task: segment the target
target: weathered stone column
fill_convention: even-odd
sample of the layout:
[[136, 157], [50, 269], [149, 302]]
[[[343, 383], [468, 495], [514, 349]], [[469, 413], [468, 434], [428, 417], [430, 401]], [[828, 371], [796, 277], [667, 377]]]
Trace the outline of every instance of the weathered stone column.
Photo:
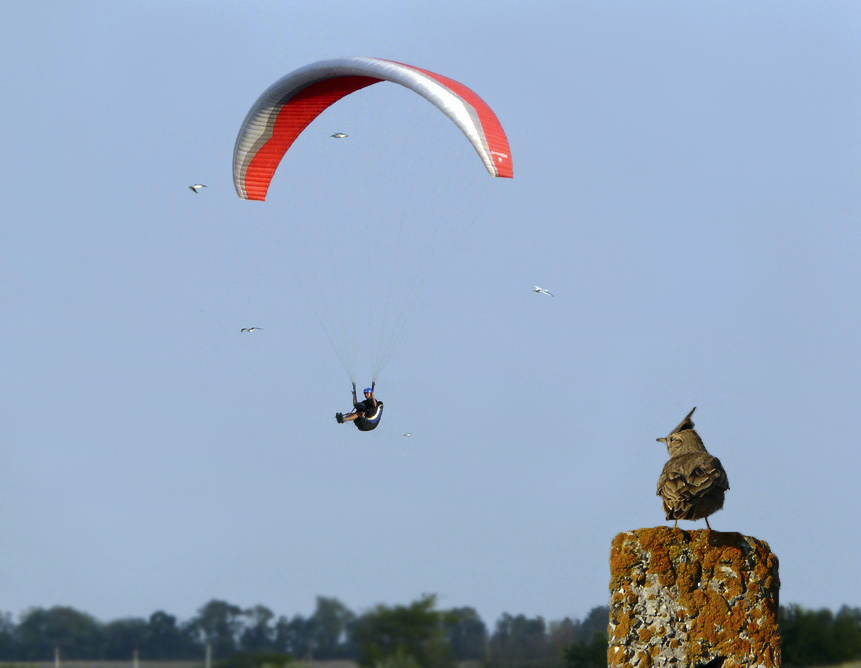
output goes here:
[[780, 668], [780, 641], [777, 623], [779, 583], [778, 560], [764, 541], [738, 534], [704, 530], [689, 531], [660, 527], [620, 533], [613, 541], [611, 552], [610, 610], [608, 664], [610, 668], [695, 667], [722, 668]]

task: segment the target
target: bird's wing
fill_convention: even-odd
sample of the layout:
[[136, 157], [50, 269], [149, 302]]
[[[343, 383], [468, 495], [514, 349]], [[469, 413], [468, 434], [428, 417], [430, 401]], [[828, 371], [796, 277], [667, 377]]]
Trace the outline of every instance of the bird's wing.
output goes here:
[[671, 458], [665, 465], [658, 482], [658, 494], [666, 498], [685, 499], [691, 499], [716, 489], [724, 491], [729, 489], [726, 473], [719, 460], [708, 453], [690, 453]]

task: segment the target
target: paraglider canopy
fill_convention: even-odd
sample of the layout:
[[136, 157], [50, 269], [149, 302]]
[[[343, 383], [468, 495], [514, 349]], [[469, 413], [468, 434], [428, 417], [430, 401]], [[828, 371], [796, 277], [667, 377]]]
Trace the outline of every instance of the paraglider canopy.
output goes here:
[[382, 81], [397, 83], [423, 96], [450, 118], [469, 139], [491, 176], [513, 178], [513, 167], [507, 138], [494, 112], [475, 92], [457, 81], [413, 66], [376, 58], [353, 57], [320, 61], [298, 69], [279, 80], [264, 92], [248, 112], [236, 140], [233, 163], [234, 183], [238, 196], [244, 199], [265, 200], [272, 178], [283, 157], [295, 140], [312, 121], [328, 107], [353, 92]]

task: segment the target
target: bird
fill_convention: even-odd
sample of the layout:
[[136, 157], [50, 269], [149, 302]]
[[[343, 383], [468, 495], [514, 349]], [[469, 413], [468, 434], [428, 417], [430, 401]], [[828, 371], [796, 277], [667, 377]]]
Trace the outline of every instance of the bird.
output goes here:
[[663, 508], [667, 520], [673, 519], [675, 529], [679, 519], [690, 520], [705, 519], [707, 527], [711, 531], [708, 516], [723, 508], [725, 493], [729, 488], [727, 475], [719, 459], [710, 454], [696, 431], [691, 417], [696, 410], [695, 406], [677, 427], [666, 437], [655, 439], [666, 444], [670, 458], [662, 469], [657, 486], [657, 495], [663, 498]]
[[340, 139], [343, 138], [347, 138], [349, 135], [342, 132], [337, 132], [329, 136], [333, 137], [331, 138], [336, 138]]
[[262, 330], [262, 328], [251, 326], [253, 327], [243, 328], [239, 331], [242, 332], [246, 332], [251, 333], [258, 330]]
[[534, 287], [533, 291], [540, 294], [544, 294], [549, 296], [553, 296], [553, 294], [547, 290], [542, 288], [538, 286], [534, 286]]
[[198, 193], [200, 189], [207, 187], [205, 184], [201, 184], [197, 183], [199, 184], [194, 184], [189, 186], [189, 189], [196, 194]]

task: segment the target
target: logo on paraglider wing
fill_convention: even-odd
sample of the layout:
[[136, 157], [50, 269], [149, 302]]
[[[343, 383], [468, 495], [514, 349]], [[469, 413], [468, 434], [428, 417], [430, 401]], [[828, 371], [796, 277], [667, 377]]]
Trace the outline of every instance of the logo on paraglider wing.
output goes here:
[[505, 159], [506, 159], [510, 158], [508, 154], [495, 151], [489, 151], [492, 155], [496, 156], [498, 161], [501, 162]]

